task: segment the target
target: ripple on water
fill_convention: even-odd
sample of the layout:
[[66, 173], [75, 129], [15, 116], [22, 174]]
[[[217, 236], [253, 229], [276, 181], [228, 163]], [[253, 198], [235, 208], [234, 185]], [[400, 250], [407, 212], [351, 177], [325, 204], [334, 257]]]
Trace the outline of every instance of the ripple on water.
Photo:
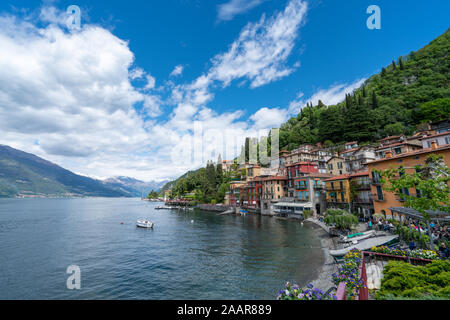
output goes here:
[[[164, 211], [153, 210], [156, 204], [150, 204], [134, 199], [17, 199], [11, 200], [0, 200], [0, 256], [5, 257], [0, 265], [0, 298], [7, 299], [273, 299], [287, 280], [302, 285], [311, 280], [323, 258], [322, 251], [307, 246], [319, 247], [320, 241], [311, 229], [302, 227], [298, 223], [250, 215], [245, 217], [219, 216], [215, 213]], [[74, 263], [81, 268], [82, 290], [66, 290], [66, 267]], [[136, 228], [135, 221], [139, 218], [149, 218], [156, 223], [154, 231]]]

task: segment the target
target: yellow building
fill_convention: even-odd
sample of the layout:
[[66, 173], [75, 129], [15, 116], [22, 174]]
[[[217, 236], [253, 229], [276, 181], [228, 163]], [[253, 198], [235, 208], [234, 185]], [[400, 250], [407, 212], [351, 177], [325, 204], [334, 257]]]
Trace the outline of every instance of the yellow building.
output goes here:
[[351, 197], [350, 180], [350, 175], [345, 174], [324, 180], [326, 184], [326, 194], [327, 208], [332, 208], [350, 210], [352, 201]]

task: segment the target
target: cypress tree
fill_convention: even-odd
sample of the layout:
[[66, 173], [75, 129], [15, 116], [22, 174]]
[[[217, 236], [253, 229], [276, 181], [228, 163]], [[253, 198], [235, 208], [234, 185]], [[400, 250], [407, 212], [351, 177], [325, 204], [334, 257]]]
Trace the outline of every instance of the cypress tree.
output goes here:
[[378, 101], [377, 96], [374, 90], [372, 93], [372, 108], [374, 109], [378, 108]]
[[400, 57], [399, 60], [399, 65], [401, 70], [404, 70], [404, 65], [402, 59], [402, 57]]

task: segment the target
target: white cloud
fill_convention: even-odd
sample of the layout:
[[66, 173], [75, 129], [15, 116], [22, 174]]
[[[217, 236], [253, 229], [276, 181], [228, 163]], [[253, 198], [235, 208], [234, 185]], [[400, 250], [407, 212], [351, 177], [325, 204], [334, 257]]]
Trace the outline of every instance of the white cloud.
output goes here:
[[173, 76], [177, 76], [181, 75], [184, 69], [184, 66], [182, 65], [177, 65], [174, 69], [170, 74], [171, 78]]
[[307, 3], [300, 0], [291, 0], [283, 11], [268, 19], [263, 15], [258, 23], [249, 23], [241, 32], [238, 39], [231, 45], [228, 51], [213, 58], [213, 67], [209, 73], [209, 78], [223, 82], [225, 86], [229, 85], [231, 81], [241, 78], [247, 78], [251, 83], [252, 88], [258, 87], [287, 76], [293, 72], [294, 68], [286, 66], [285, 64], [293, 49], [298, 35], [298, 30], [305, 18], [307, 10]]
[[[108, 31], [98, 26], [85, 25], [81, 31], [74, 33], [68, 33], [61, 27], [53, 23], [45, 27], [38, 27], [11, 16], [0, 16], [0, 86], [0, 125], [2, 132], [0, 143], [34, 153], [70, 169], [85, 174], [110, 176], [117, 173], [102, 160], [108, 155], [112, 162], [121, 158], [126, 159], [148, 148], [148, 134], [143, 121], [133, 107], [138, 102], [144, 103], [144, 110], [152, 114], [157, 114], [159, 101], [157, 97], [144, 94], [132, 86], [129, 79], [138, 76], [143, 70], [129, 71], [134, 61], [134, 54], [129, 50], [128, 43], [116, 37]], [[51, 14], [57, 17], [60, 13], [56, 10], [49, 10], [45, 12], [46, 21], [55, 20]], [[98, 172], [89, 168], [104, 168]], [[150, 161], [143, 159], [150, 166]]]
[[[1, 143], [36, 154], [76, 172], [98, 177], [126, 175], [146, 180], [172, 178], [197, 167], [221, 153], [224, 159], [236, 157], [246, 136], [259, 137], [267, 132], [267, 128], [279, 126], [286, 118], [289, 111], [278, 108], [263, 108], [252, 115], [246, 115], [251, 121], [242, 120], [245, 112], [241, 110], [221, 114], [206, 106], [214, 97], [212, 90], [218, 84], [226, 87], [234, 80], [247, 80], [252, 88], [275, 81], [291, 73], [294, 69], [286, 64], [294, 47], [299, 27], [304, 20], [307, 9], [306, 3], [299, 0], [291, 0], [283, 11], [270, 18], [263, 17], [256, 23], [248, 24], [226, 52], [213, 58], [211, 68], [191, 83], [177, 86], [168, 80], [163, 90], [171, 90], [170, 99], [165, 100], [157, 94], [149, 94], [146, 90], [155, 90], [155, 78], [134, 64], [134, 56], [127, 43], [101, 27], [85, 24], [79, 32], [68, 33], [58, 16], [64, 15], [58, 10], [50, 9], [41, 14], [41, 19], [52, 23], [45, 27], [38, 27], [10, 16], [0, 16], [0, 126], [2, 130]], [[191, 161], [181, 156], [173, 158], [174, 150], [180, 150], [187, 146], [194, 148], [203, 147], [204, 158]], [[176, 105], [166, 122], [158, 122], [146, 118], [161, 116], [163, 103]], [[194, 126], [201, 126], [207, 135], [199, 137], [194, 134]], [[175, 67], [171, 76], [182, 75], [182, 65]], [[145, 83], [143, 88], [134, 87], [131, 80], [138, 80]], [[138, 113], [134, 108], [140, 103], [143, 107]]]
[[366, 80], [364, 77], [363, 79], [359, 79], [350, 84], [338, 84], [334, 85], [327, 89], [321, 89], [313, 94], [309, 99], [303, 99], [304, 94], [300, 92], [296, 99], [290, 103], [289, 107], [289, 111], [291, 114], [295, 114], [299, 113], [302, 108], [308, 103], [312, 103], [313, 105], [317, 105], [320, 99], [325, 105], [334, 105], [341, 102], [345, 99], [345, 95], [351, 93], [356, 89], [360, 87]]
[[276, 108], [265, 108], [260, 109], [254, 114], [250, 118], [250, 120], [254, 121], [254, 129], [269, 129], [277, 127], [288, 119], [288, 110], [284, 109]]
[[218, 19], [228, 21], [226, 20], [231, 20], [237, 15], [242, 14], [261, 4], [264, 0], [229, 0], [231, 1], [218, 5]]
[[156, 81], [154, 77], [148, 74], [146, 76], [147, 83], [144, 88], [144, 89], [149, 90], [154, 89], [155, 87], [155, 85]]

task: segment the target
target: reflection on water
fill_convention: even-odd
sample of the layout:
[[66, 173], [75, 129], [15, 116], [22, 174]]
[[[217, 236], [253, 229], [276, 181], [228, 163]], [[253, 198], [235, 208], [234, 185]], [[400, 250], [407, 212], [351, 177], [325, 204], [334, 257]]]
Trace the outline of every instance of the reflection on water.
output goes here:
[[[294, 281], [303, 286], [317, 275], [317, 266], [322, 262], [323, 254], [319, 247], [319, 240], [312, 230], [297, 223], [257, 215], [237, 216], [220, 216], [216, 214], [197, 211], [180, 212], [176, 211], [154, 210], [156, 204], [144, 202], [137, 199], [4, 199], [0, 200], [0, 299], [274, 299], [285, 281]], [[70, 265], [78, 265], [81, 269], [81, 290], [67, 290], [66, 285], [66, 268]], [[156, 223], [154, 230], [136, 228], [135, 221], [140, 218], [148, 218]]]

